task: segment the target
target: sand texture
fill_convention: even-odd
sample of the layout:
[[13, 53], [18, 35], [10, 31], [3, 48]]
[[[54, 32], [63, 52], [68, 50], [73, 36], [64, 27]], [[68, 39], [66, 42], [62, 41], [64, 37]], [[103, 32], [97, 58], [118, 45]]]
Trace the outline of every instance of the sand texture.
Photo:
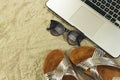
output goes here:
[[[0, 80], [46, 80], [44, 79], [43, 70], [43, 63], [45, 58], [49, 51], [53, 50], [54, 49], [60, 49], [64, 51], [66, 51], [72, 48], [72, 46], [68, 45], [68, 44], [63, 38], [63, 36], [57, 37], [53, 36], [47, 31], [46, 30], [47, 27], [49, 27], [50, 21], [52, 19], [57, 20], [61, 22], [68, 28], [72, 29], [71, 27], [60, 18], [50, 11], [45, 5], [46, 0], [0, 0]], [[82, 45], [93, 45], [86, 40], [82, 42]]]

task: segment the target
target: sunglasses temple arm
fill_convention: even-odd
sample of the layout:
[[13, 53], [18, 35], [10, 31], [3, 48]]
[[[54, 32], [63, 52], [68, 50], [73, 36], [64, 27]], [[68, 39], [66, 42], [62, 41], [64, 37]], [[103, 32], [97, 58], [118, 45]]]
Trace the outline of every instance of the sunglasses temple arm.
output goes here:
[[80, 46], [79, 36], [77, 39], [78, 46]]
[[48, 28], [46, 29], [49, 30], [53, 29], [53, 27], [52, 27]]
[[45, 29], [48, 30], [50, 30], [50, 28]]
[[80, 46], [80, 42], [86, 37], [81, 36], [83, 37], [79, 36], [78, 35], [77, 40], [78, 46]]

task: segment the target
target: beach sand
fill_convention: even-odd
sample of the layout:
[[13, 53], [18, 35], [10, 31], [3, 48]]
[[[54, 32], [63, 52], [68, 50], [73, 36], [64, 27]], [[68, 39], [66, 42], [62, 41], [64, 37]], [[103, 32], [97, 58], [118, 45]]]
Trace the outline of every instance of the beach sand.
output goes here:
[[[51, 19], [59, 21], [63, 24], [69, 29], [73, 29], [70, 25], [64, 22], [64, 20], [63, 20], [56, 15], [45, 6], [45, 2], [48, 0], [0, 0], [0, 80], [45, 80], [43, 72], [43, 63], [45, 58], [49, 51], [50, 51], [54, 49], [60, 49], [64, 51], [65, 52], [74, 47], [72, 46], [70, 46], [63, 38], [63, 36], [57, 37], [51, 35], [46, 29], [48, 26], [49, 28], [50, 21]], [[87, 40], [83, 40], [81, 45], [86, 45], [93, 46], [93, 44]]]

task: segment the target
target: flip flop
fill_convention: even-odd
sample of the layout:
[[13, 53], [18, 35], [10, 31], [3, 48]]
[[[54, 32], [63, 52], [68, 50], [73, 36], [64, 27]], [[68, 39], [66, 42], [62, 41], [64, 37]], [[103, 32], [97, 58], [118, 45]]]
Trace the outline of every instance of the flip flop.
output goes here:
[[60, 50], [58, 49], [54, 49], [56, 50], [52, 50], [47, 56], [45, 60], [43, 69], [45, 76], [47, 80], [78, 80], [78, 78], [69, 60], [65, 54]]
[[[87, 46], [83, 46], [81, 47], [76, 48], [71, 52], [70, 57], [70, 58], [74, 65], [75, 64], [77, 66], [82, 67], [85, 71], [85, 72], [91, 76], [92, 76], [97, 80], [120, 80], [120, 72], [120, 68], [118, 68], [115, 66], [113, 65], [118, 65], [110, 59], [109, 58], [109, 57], [106, 53], [99, 49], [92, 47]], [[93, 58], [95, 61], [95, 62], [99, 62], [101, 64], [98, 64], [92, 63]], [[110, 64], [109, 61], [108, 62], [108, 64], [106, 60], [109, 60], [112, 62]], [[119, 79], [115, 79], [115, 78], [119, 78]], [[101, 62], [102, 61], [104, 62]]]

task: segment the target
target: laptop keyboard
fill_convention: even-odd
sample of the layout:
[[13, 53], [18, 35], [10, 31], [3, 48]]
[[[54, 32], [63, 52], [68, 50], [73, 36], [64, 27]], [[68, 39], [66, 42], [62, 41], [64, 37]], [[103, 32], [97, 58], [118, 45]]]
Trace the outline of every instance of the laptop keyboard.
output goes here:
[[81, 0], [88, 5], [99, 13], [107, 19], [111, 21], [113, 23], [120, 28], [120, 0]]

